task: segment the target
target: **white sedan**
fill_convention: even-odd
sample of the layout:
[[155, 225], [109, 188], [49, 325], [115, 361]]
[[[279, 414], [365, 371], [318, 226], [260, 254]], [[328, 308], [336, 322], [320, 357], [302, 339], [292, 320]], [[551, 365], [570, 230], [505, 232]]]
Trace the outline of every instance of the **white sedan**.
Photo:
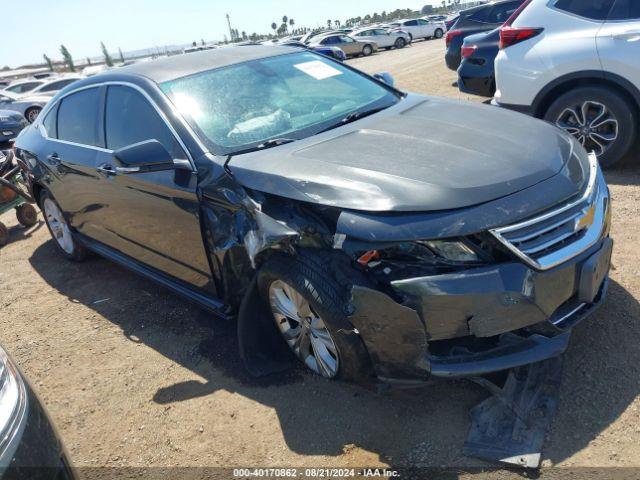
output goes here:
[[367, 42], [375, 42], [379, 48], [384, 48], [388, 49], [393, 47], [398, 48], [402, 48], [411, 42], [411, 37], [406, 32], [398, 31], [392, 31], [380, 27], [376, 28], [366, 28], [354, 31], [349, 35], [357, 40]]

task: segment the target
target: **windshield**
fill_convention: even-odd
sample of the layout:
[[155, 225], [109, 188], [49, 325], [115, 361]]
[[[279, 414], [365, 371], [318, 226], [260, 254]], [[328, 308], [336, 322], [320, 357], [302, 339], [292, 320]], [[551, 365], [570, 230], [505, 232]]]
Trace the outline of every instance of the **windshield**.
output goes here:
[[163, 83], [161, 87], [196, 132], [215, 154], [232, 154], [276, 138], [302, 139], [324, 130], [351, 113], [389, 107], [399, 101], [399, 96], [389, 89], [337, 63], [310, 52], [301, 52], [256, 60], [212, 70]]

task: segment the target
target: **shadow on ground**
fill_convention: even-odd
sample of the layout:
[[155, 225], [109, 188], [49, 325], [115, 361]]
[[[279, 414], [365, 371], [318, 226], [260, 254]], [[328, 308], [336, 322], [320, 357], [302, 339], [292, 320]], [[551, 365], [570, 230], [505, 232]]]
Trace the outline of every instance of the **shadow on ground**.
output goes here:
[[[483, 463], [462, 456], [461, 449], [469, 427], [468, 410], [487, 396], [484, 390], [469, 382], [440, 382], [425, 388], [378, 395], [358, 387], [324, 380], [297, 369], [261, 379], [252, 379], [244, 370], [238, 354], [234, 324], [216, 320], [169, 292], [103, 259], [93, 258], [80, 264], [63, 261], [50, 240], [37, 248], [30, 259], [31, 265], [47, 282], [71, 300], [88, 306], [109, 321], [119, 326], [131, 341], [140, 342], [207, 380], [160, 386], [153, 397], [154, 402], [165, 404], [203, 397], [221, 389], [239, 394], [273, 408], [277, 413], [284, 439], [291, 450], [299, 454], [336, 456], [348, 451], [355, 445], [378, 456], [380, 460], [395, 466], [421, 466], [474, 467]], [[640, 317], [640, 304], [622, 287], [612, 281], [609, 299], [602, 310], [579, 326], [567, 356], [559, 415], [544, 457], [557, 463], [583, 448], [620, 415], [638, 394], [640, 387], [635, 366], [640, 363], [640, 325], [633, 320]]]

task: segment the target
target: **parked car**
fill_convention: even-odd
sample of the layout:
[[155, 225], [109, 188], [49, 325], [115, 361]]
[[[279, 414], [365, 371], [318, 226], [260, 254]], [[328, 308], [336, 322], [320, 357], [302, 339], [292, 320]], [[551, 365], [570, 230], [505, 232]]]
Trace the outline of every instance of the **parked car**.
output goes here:
[[52, 479], [61, 480], [72, 480], [76, 477], [71, 467], [64, 447], [44, 408], [28, 383], [4, 350], [0, 346], [0, 429], [0, 478], [10, 480]]
[[53, 95], [67, 86], [83, 78], [81, 75], [66, 75], [64, 76], [60, 76], [45, 80], [42, 84], [33, 89], [29, 92], [29, 96], [43, 96], [41, 95], [53, 96]]
[[250, 371], [264, 370], [274, 354], [289, 348], [310, 370], [326, 377], [362, 381], [421, 381], [432, 375], [440, 377], [476, 376], [558, 356], [568, 345], [571, 329], [604, 302], [611, 251], [609, 191], [594, 155], [589, 155], [572, 136], [546, 123], [504, 109], [401, 92], [355, 69], [312, 52], [280, 47], [249, 46], [171, 57], [110, 71], [81, 81], [61, 91], [16, 141], [16, 148], [60, 255], [78, 262], [91, 250], [161, 283], [223, 318], [237, 317], [240, 352]]
[[501, 30], [501, 50], [495, 61], [497, 89], [493, 103], [547, 120], [575, 136], [587, 150], [595, 152], [603, 166], [612, 166], [624, 157], [637, 138], [640, 95], [640, 3], [628, 0], [585, 0], [580, 2], [560, 0], [550, 3], [540, 0], [533, 0]]
[[9, 141], [15, 138], [29, 123], [20, 113], [13, 111], [0, 109], [0, 143]]
[[44, 84], [46, 82], [43, 80], [31, 79], [29, 80], [21, 80], [13, 82], [3, 89], [6, 91], [19, 95], [24, 94], [33, 90], [37, 87]]
[[345, 34], [330, 34], [321, 36], [314, 37], [308, 45], [312, 47], [338, 47], [344, 52], [347, 57], [361, 56], [369, 56], [378, 50], [377, 44], [371, 41], [363, 41], [355, 40], [351, 37]]
[[398, 48], [404, 48], [407, 44], [411, 42], [411, 38], [408, 33], [400, 31], [392, 31], [382, 28], [366, 28], [362, 29], [356, 30], [349, 35], [354, 39], [363, 42], [373, 42], [380, 48], [389, 49], [393, 47]]
[[10, 92], [0, 91], [0, 109], [15, 111], [21, 114], [31, 123], [33, 123], [45, 105], [52, 98], [48, 96], [21, 96], [9, 93]]
[[409, 34], [411, 41], [418, 39], [429, 39], [434, 38], [438, 39], [442, 38], [446, 30], [443, 22], [430, 22], [420, 18], [418, 19], [412, 19], [400, 20], [395, 22], [391, 22], [390, 25], [392, 28], [404, 30]]
[[287, 41], [279, 43], [280, 46], [296, 47], [317, 52], [339, 61], [343, 62], [347, 58], [345, 53], [341, 49], [337, 47], [331, 47], [319, 46], [313, 47], [305, 44], [299, 41]]
[[447, 50], [445, 56], [446, 65], [453, 70], [457, 70], [461, 62], [461, 48], [464, 40], [467, 36], [496, 29], [509, 19], [509, 18], [525, 0], [503, 0], [503, 1], [488, 3], [461, 12], [459, 17], [451, 28], [446, 32], [446, 46]]
[[447, 16], [445, 15], [429, 15], [431, 16], [421, 17], [424, 19], [431, 22], [444, 22], [447, 18]]
[[494, 66], [495, 59], [499, 51], [500, 29], [496, 29], [491, 31], [472, 35], [465, 38], [461, 50], [462, 61], [458, 70], [458, 88], [463, 92], [486, 97], [493, 97], [496, 89], [495, 83]]

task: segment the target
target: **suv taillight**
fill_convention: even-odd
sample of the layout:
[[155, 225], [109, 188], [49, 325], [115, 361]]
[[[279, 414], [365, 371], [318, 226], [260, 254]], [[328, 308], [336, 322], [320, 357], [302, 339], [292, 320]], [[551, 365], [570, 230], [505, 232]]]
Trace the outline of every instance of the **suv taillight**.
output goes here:
[[467, 58], [471, 56], [478, 49], [477, 45], [464, 45], [461, 49], [461, 54], [462, 58]]
[[446, 46], [446, 48], [448, 48], [453, 38], [454, 38], [464, 33], [460, 30], [453, 30], [447, 32], [445, 40]]
[[500, 49], [504, 49], [511, 46], [534, 37], [541, 33], [544, 29], [540, 28], [513, 28], [512, 26], [514, 22], [526, 8], [530, 4], [532, 0], [525, 0], [514, 12], [503, 25], [500, 30]]
[[541, 28], [515, 28], [507, 26], [500, 29], [500, 49], [504, 49], [522, 42], [538, 35], [545, 29]]

